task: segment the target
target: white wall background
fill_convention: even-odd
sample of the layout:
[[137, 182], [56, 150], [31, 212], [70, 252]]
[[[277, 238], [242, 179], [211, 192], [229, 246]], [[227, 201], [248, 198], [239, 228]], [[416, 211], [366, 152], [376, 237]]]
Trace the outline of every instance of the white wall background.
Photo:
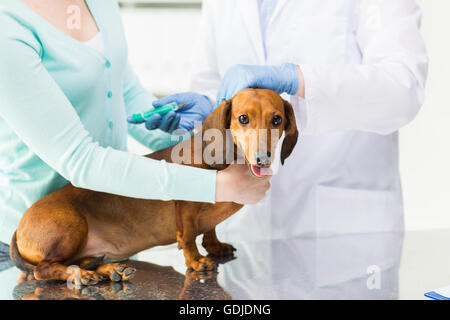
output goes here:
[[144, 86], [150, 89], [155, 95], [162, 96], [187, 90], [189, 77], [188, 72], [201, 14], [200, 9], [154, 8], [122, 8], [125, 29], [129, 48], [129, 59]]
[[[400, 132], [400, 166], [403, 184], [405, 204], [405, 221], [407, 230], [450, 228], [450, 74], [450, 0], [418, 0], [424, 12], [422, 28], [431, 61], [425, 105], [415, 120]], [[165, 95], [186, 90], [190, 57], [199, 21], [200, 13], [199, 9], [157, 9], [141, 8], [137, 9], [123, 8], [123, 14], [125, 27], [129, 43], [130, 59], [145, 86], [158, 95]], [[146, 152], [132, 141], [130, 149], [138, 152]]]
[[400, 131], [400, 165], [404, 195], [406, 229], [411, 230], [441, 228], [450, 228], [450, 222], [450, 77], [450, 0], [419, 0], [418, 3], [422, 6], [423, 14], [422, 32], [425, 39], [430, 59], [430, 67], [426, 95], [426, 103], [416, 119], [409, 125]]

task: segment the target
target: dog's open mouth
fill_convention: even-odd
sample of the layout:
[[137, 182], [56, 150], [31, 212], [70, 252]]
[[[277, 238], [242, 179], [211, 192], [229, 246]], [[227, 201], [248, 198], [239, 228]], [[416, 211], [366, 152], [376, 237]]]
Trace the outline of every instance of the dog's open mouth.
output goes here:
[[270, 172], [270, 167], [263, 167], [251, 164], [250, 165], [250, 169], [253, 175], [254, 175], [257, 177], [263, 177], [269, 174]]
[[[255, 165], [250, 163], [250, 162], [246, 157], [245, 159], [245, 163], [249, 166], [250, 170], [254, 176], [258, 177], [262, 177], [273, 174], [270, 168], [270, 165], [264, 166]], [[242, 150], [240, 143], [239, 146], [240, 150]]]

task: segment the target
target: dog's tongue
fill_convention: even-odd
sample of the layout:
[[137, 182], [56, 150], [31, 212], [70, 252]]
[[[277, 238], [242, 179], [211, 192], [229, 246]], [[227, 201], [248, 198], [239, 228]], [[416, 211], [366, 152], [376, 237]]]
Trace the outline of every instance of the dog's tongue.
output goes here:
[[268, 168], [263, 168], [253, 165], [251, 165], [251, 169], [253, 174], [258, 177], [262, 177], [267, 175], [270, 171], [270, 169]]

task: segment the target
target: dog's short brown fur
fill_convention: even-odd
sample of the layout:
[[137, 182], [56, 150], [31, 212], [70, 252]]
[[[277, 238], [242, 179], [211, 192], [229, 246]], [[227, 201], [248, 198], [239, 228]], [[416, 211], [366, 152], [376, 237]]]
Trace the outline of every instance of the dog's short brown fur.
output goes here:
[[[142, 200], [77, 188], [69, 184], [38, 201], [27, 210], [20, 222], [11, 244], [11, 256], [16, 265], [25, 272], [32, 273], [37, 280], [68, 280], [71, 276], [67, 266], [73, 264], [81, 266], [81, 284], [94, 284], [105, 278], [115, 281], [127, 280], [133, 276], [135, 270], [122, 263], [103, 263], [104, 258], [118, 260], [127, 258], [138, 252], [156, 246], [178, 242], [179, 248], [184, 250], [186, 266], [197, 271], [215, 269], [215, 261], [211, 258], [232, 256], [234, 249], [231, 245], [220, 242], [216, 237], [215, 226], [239, 210], [243, 205], [223, 202], [214, 204], [183, 201]], [[268, 129], [267, 147], [273, 155], [277, 143], [284, 130], [285, 134], [281, 155], [282, 162], [290, 155], [297, 141], [298, 134], [292, 106], [273, 91], [258, 89], [247, 89], [240, 92], [232, 99], [224, 102], [210, 114], [203, 125], [203, 131], [214, 128], [224, 132], [230, 127], [234, 143], [242, 149], [248, 164], [255, 164], [255, 153], [259, 147], [246, 145], [245, 133], [250, 129]], [[199, 164], [194, 163], [194, 148], [190, 148], [190, 165], [201, 168], [222, 170], [226, 168], [226, 164], [206, 163], [205, 159]], [[170, 162], [173, 147], [148, 155], [149, 158]], [[204, 235], [202, 244], [211, 257], [201, 256], [194, 241], [199, 234]], [[275, 138], [271, 136], [271, 129], [275, 129], [272, 121], [275, 115], [282, 117], [282, 124], [278, 126], [279, 132]], [[241, 115], [248, 115], [249, 123], [243, 126], [239, 121]], [[195, 136], [180, 143], [185, 144], [194, 145]]]

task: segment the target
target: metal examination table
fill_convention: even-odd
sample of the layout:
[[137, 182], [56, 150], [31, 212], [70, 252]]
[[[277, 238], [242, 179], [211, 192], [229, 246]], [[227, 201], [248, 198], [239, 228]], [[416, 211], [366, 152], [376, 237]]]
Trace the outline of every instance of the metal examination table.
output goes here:
[[450, 257], [447, 253], [446, 244], [450, 243], [450, 230], [432, 230], [400, 233], [383, 233], [348, 235], [320, 238], [301, 238], [265, 241], [232, 241], [233, 245], [237, 248], [236, 258], [219, 266], [218, 273], [212, 274], [199, 274], [186, 271], [183, 254], [173, 246], [159, 247], [139, 253], [130, 263], [137, 268], [136, 277], [129, 282], [119, 283], [105, 282], [93, 287], [85, 287], [79, 290], [70, 289], [62, 282], [31, 281], [17, 284], [18, 270], [14, 267], [0, 271], [0, 299], [268, 299], [426, 299], [423, 294], [434, 289], [450, 285]]

